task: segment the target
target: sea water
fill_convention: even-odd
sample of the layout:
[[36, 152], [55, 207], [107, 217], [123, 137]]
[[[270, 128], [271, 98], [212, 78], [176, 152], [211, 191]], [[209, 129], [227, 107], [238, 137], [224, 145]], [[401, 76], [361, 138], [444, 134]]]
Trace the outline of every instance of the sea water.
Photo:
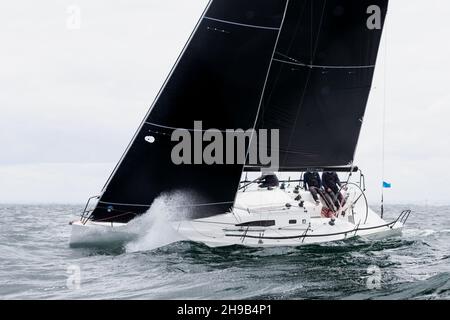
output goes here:
[[342, 242], [293, 248], [252, 249], [238, 246], [226, 248], [212, 249], [200, 244], [181, 241], [166, 245], [176, 239], [166, 229], [164, 201], [155, 205], [141, 223], [140, 236], [133, 242], [109, 248], [69, 248], [70, 228], [68, 222], [75, 219], [84, 206], [42, 205], [0, 205], [0, 299], [450, 299], [450, 207], [412, 206], [389, 206], [386, 215], [387, 220], [394, 219], [404, 209], [412, 209], [413, 213], [402, 237], [378, 241], [353, 240]]

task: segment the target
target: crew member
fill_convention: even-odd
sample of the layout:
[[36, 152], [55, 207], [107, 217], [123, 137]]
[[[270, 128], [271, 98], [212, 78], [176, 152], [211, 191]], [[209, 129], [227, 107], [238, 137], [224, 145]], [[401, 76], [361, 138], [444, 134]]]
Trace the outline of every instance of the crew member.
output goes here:
[[334, 201], [335, 206], [336, 205], [337, 209], [341, 208], [343, 206], [344, 198], [341, 192], [340, 193], [340, 189], [342, 189], [342, 184], [337, 173], [335, 172], [324, 172], [322, 176], [322, 184], [326, 193], [330, 195], [330, 196]]
[[263, 174], [262, 177], [257, 180], [258, 185], [259, 183], [259, 188], [268, 188], [270, 191], [270, 189], [279, 187], [279, 180], [275, 173], [265, 173], [267, 174]]
[[322, 185], [321, 179], [319, 173], [315, 172], [306, 172], [304, 175], [303, 181], [305, 190], [309, 190], [317, 205], [321, 204], [320, 203], [319, 196], [318, 196], [321, 191], [321, 183]]

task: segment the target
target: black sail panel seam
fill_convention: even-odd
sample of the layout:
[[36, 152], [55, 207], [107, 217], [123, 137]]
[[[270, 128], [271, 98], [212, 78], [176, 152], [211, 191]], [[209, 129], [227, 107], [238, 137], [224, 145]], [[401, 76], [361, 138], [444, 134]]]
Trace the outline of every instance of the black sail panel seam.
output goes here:
[[375, 68], [375, 65], [352, 66], [342, 66], [322, 65], [315, 65], [298, 62], [293, 62], [275, 58], [274, 61], [281, 63], [310, 68], [327, 69], [370, 69]]
[[176, 131], [174, 130], [184, 130], [192, 132], [205, 132], [213, 130], [215, 131], [219, 131], [223, 133], [227, 133], [229, 129], [230, 130], [240, 130], [244, 128], [229, 128], [226, 130], [222, 130], [214, 128], [204, 129], [201, 130], [189, 128], [184, 128], [169, 126], [146, 121], [145, 124], [148, 125], [164, 129]]
[[251, 28], [261, 29], [275, 31], [279, 31], [280, 29], [280, 28], [264, 26], [255, 25], [247, 24], [236, 22], [225, 20], [213, 18], [205, 16], [204, 19], [218, 22], [228, 24], [244, 27]]

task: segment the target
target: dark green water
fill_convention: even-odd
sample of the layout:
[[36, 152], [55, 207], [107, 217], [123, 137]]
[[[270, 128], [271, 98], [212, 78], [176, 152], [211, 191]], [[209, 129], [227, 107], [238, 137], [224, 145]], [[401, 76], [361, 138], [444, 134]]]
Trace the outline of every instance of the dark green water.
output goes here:
[[[364, 241], [360, 240], [295, 248], [253, 249], [238, 247], [215, 249], [192, 243], [178, 243], [150, 251], [128, 252], [126, 248], [92, 249], [73, 249], [69, 247], [70, 228], [67, 222], [74, 219], [81, 208], [76, 206], [12, 206], [2, 205], [0, 209], [0, 299], [450, 299], [450, 207], [410, 207], [414, 211], [403, 237], [380, 241]], [[67, 285], [68, 270], [80, 270], [81, 281], [79, 289]], [[387, 217], [392, 219], [409, 206], [394, 206], [389, 208]]]

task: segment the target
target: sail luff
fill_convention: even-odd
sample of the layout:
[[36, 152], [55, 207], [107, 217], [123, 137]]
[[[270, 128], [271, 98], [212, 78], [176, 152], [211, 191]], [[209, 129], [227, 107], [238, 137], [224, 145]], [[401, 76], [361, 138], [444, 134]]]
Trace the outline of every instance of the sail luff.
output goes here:
[[125, 151], [116, 165], [104, 186], [102, 189], [102, 193], [106, 190], [112, 178], [115, 174], [129, 151], [132, 145], [135, 141], [139, 133], [142, 129], [145, 123], [152, 111], [155, 105], [167, 84], [167, 83], [175, 70], [182, 57], [199, 27], [201, 23], [204, 18], [206, 13], [214, 0], [209, 0], [208, 4], [202, 13], [194, 28], [189, 37], [178, 57], [175, 63], [167, 76], [165, 80], [153, 102], [131, 140], [127, 146]]

